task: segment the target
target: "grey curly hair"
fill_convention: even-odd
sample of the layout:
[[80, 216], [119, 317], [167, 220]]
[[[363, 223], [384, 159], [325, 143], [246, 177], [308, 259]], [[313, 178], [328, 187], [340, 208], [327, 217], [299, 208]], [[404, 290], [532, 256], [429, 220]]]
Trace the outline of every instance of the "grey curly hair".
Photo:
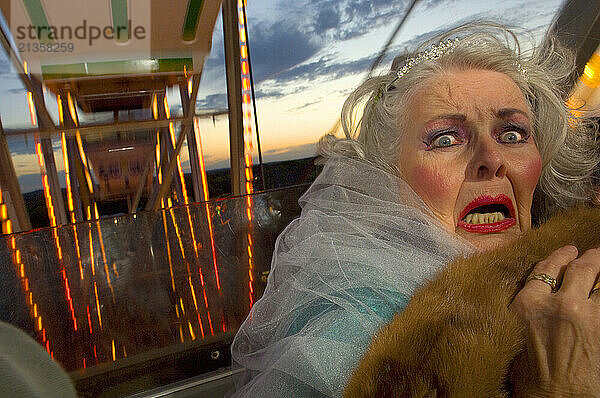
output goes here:
[[[503, 26], [491, 23], [473, 23], [453, 29], [430, 39], [415, 50], [413, 56], [434, 44], [452, 38], [460, 38], [453, 51], [434, 60], [429, 59], [414, 65], [401, 79], [396, 79], [396, 72], [402, 65], [406, 56], [395, 59], [390, 73], [370, 78], [362, 84], [348, 97], [342, 109], [341, 125], [346, 137], [338, 138], [331, 134], [323, 136], [319, 143], [319, 153], [327, 158], [333, 155], [342, 155], [365, 160], [380, 168], [400, 176], [398, 166], [408, 102], [412, 95], [422, 82], [434, 75], [449, 70], [483, 69], [502, 73], [510, 77], [521, 90], [529, 104], [532, 115], [532, 133], [544, 165], [538, 187], [538, 193], [541, 197], [542, 213], [550, 213], [559, 208], [566, 208], [590, 201], [593, 195], [593, 173], [598, 164], [598, 152], [594, 129], [596, 125], [587, 114], [579, 117], [573, 116], [565, 104], [566, 94], [575, 65], [573, 54], [553, 39], [525, 54], [521, 52], [517, 35], [511, 30]], [[394, 89], [387, 89], [393, 83]]]

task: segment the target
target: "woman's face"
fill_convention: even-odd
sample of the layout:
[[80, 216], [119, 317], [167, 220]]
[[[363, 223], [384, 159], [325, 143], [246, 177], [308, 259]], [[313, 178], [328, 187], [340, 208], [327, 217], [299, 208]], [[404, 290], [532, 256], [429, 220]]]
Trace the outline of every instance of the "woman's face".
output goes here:
[[509, 77], [501, 73], [483, 70], [466, 70], [439, 74], [424, 82], [416, 91], [407, 105], [410, 111], [400, 158], [400, 169], [402, 176], [417, 193], [447, 229], [460, 235], [484, 251], [508, 242], [529, 229], [531, 225], [531, 208], [533, 193], [540, 176], [542, 165], [541, 157], [531, 135], [531, 120], [529, 107], [519, 88]]

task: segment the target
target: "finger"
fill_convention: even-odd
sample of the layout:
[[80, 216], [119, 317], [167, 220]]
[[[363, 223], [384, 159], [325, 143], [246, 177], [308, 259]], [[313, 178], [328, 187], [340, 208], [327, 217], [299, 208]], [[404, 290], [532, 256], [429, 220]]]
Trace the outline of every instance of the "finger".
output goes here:
[[[571, 245], [567, 245], [554, 251], [545, 259], [536, 264], [530, 276], [533, 275], [546, 274], [553, 278], [558, 279], [561, 272], [571, 261], [577, 258], [578, 251], [576, 247]], [[523, 290], [527, 289], [531, 291], [547, 293], [553, 291], [550, 285], [543, 281], [529, 278]]]
[[588, 298], [591, 290], [595, 284], [600, 268], [600, 249], [590, 249], [578, 258], [570, 262], [566, 269], [560, 289], [561, 294], [567, 295], [580, 298]]
[[592, 301], [598, 304], [600, 304], [600, 281], [598, 281], [594, 286], [591, 291], [589, 296]]

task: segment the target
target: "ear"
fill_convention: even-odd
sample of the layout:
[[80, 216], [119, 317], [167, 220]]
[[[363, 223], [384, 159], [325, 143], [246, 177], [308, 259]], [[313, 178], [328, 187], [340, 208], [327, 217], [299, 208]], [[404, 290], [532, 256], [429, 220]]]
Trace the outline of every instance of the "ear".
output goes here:
[[434, 388], [425, 393], [422, 398], [437, 398], [437, 390]]

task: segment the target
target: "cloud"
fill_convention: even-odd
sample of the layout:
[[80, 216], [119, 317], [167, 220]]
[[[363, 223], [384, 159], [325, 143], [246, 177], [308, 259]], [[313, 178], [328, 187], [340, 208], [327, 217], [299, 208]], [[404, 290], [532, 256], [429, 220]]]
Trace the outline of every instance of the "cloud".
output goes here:
[[207, 96], [203, 98], [197, 98], [196, 109], [199, 110], [212, 110], [227, 109], [228, 105], [226, 93], [221, 93], [217, 94], [212, 94]]
[[19, 183], [22, 193], [25, 193], [42, 189], [41, 179], [39, 174], [21, 174], [18, 178]]
[[307, 143], [309, 144], [304, 144], [268, 150], [263, 152], [263, 158], [265, 162], [272, 162], [304, 158], [316, 156], [316, 143]]
[[34, 139], [32, 136], [27, 137], [22, 135], [17, 136], [7, 136], [6, 138], [9, 149], [11, 155], [30, 155], [35, 154]]
[[340, 16], [338, 11], [333, 7], [323, 7], [318, 14], [315, 23], [315, 29], [318, 31], [326, 31], [330, 29], [337, 28], [340, 22]]
[[294, 66], [305, 61], [315, 54], [322, 47], [318, 37], [299, 30], [296, 24], [290, 24], [288, 20], [283, 20], [269, 26], [260, 25], [256, 25], [250, 34], [250, 50], [255, 82], [259, 82], [268, 78], [272, 78]]

